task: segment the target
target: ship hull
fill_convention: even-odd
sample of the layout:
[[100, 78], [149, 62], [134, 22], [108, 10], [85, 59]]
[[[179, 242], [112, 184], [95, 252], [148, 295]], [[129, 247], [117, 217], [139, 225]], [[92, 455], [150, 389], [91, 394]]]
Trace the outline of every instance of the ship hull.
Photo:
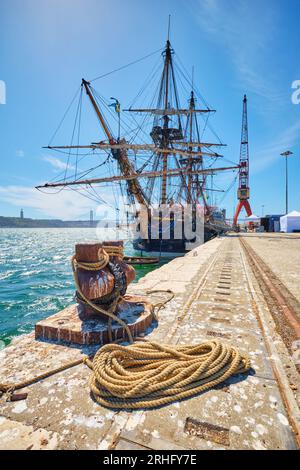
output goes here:
[[[182, 256], [190, 250], [186, 250], [186, 241], [178, 239], [171, 239], [161, 240], [157, 239], [153, 240], [149, 239], [136, 238], [133, 242], [133, 248], [141, 253], [151, 253], [152, 256], [169, 257], [173, 257]], [[225, 232], [229, 229], [227, 227], [215, 225], [205, 224], [204, 231], [204, 243]]]

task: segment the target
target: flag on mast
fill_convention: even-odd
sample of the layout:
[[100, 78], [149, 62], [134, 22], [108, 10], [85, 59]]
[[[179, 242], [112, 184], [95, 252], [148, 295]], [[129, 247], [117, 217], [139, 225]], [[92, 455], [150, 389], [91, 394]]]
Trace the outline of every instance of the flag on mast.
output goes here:
[[110, 99], [115, 101], [108, 106], [113, 107], [114, 107], [114, 108], [117, 114], [118, 113], [119, 115], [120, 111], [120, 102], [115, 98], [111, 97]]

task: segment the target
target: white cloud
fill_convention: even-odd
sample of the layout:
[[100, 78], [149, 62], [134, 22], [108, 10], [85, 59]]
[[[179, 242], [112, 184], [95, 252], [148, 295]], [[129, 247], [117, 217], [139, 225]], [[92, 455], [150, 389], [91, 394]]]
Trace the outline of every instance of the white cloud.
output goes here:
[[25, 155], [24, 151], [22, 149], [18, 149], [16, 152], [17, 157], [23, 158]]
[[55, 169], [60, 170], [70, 169], [74, 169], [74, 166], [70, 165], [55, 157], [51, 157], [45, 156], [44, 155], [43, 160], [51, 164]]
[[41, 192], [33, 188], [25, 186], [0, 186], [0, 200], [18, 207], [37, 209], [41, 214], [43, 216], [65, 219], [69, 219], [84, 218], [88, 219], [88, 215], [91, 208], [95, 208], [97, 204], [91, 201], [80, 194], [70, 190], [65, 190], [57, 193], [47, 193]]

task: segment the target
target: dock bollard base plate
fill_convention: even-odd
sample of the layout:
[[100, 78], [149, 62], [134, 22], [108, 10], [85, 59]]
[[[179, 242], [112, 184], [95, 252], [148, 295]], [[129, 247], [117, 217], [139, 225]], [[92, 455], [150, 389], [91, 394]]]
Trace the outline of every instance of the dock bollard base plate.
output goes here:
[[[79, 313], [80, 306], [75, 304], [39, 322], [35, 326], [35, 340], [51, 341], [64, 344], [67, 343], [83, 345], [89, 345], [96, 344], [101, 345], [109, 343], [108, 328], [107, 322], [96, 317], [84, 321], [79, 318]], [[143, 334], [151, 325], [155, 321], [152, 304], [147, 301], [144, 297], [129, 295], [125, 295], [118, 307], [118, 317], [127, 323], [131, 332], [134, 337]], [[128, 339], [126, 332], [122, 326], [118, 323], [112, 322], [112, 336], [114, 341], [121, 338]]]

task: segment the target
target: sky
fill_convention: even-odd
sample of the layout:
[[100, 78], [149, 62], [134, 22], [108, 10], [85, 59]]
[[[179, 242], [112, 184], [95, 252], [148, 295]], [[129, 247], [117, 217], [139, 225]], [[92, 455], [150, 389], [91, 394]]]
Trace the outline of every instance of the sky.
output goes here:
[[[289, 159], [289, 210], [300, 210], [300, 104], [296, 104], [300, 95], [291, 85], [298, 80], [300, 84], [299, 37], [300, 0], [144, 0], [0, 0], [0, 215], [18, 216], [22, 206], [26, 217], [42, 218], [85, 219], [95, 204], [73, 192], [65, 191], [52, 195], [45, 195], [34, 189], [36, 185], [56, 177], [66, 166], [65, 155], [52, 155], [42, 147], [47, 145], [65, 110], [83, 78], [92, 79], [161, 49], [165, 44], [169, 13], [171, 17], [170, 40], [176, 54], [187, 70], [194, 68], [194, 82], [210, 105], [217, 110], [211, 122], [218, 135], [227, 146], [224, 151], [225, 163], [239, 161], [243, 94], [247, 93], [250, 158], [250, 203], [254, 214], [276, 214], [285, 212], [285, 163], [280, 153], [288, 149], [294, 153]], [[124, 105], [130, 103], [159, 56], [154, 55], [137, 64], [97, 81], [97, 90], [109, 101], [110, 96], [117, 96]], [[227, 194], [215, 193], [215, 202], [226, 208], [228, 216], [232, 216], [236, 200], [236, 185]], [[217, 187], [227, 189], [232, 181], [232, 174], [223, 173], [217, 181]], [[90, 130], [97, 133], [97, 127], [90, 124]], [[66, 143], [62, 133], [60, 143]]]

